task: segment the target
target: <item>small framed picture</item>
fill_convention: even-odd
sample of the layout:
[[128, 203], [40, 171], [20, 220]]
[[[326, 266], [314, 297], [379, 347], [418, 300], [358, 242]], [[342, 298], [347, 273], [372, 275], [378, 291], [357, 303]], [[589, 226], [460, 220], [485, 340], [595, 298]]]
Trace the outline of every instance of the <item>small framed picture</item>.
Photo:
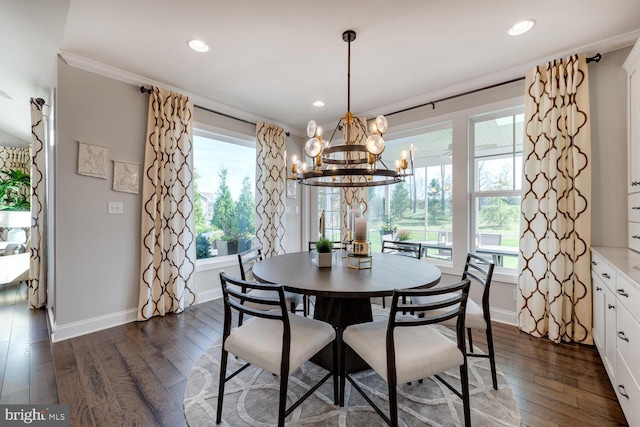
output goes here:
[[114, 160], [113, 186], [113, 190], [116, 191], [138, 194], [139, 190], [139, 164], [119, 161]]
[[286, 191], [286, 197], [290, 199], [296, 199], [297, 197], [297, 187], [296, 182], [292, 180], [288, 180], [287, 182]]
[[78, 165], [77, 174], [106, 179], [108, 178], [107, 164], [108, 152], [108, 147], [79, 141], [78, 154]]

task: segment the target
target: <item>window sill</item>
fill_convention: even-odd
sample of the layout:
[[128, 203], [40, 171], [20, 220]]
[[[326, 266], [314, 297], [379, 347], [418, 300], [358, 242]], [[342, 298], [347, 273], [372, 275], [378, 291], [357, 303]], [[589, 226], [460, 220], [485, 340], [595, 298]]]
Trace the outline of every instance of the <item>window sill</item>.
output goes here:
[[196, 262], [196, 272], [201, 272], [215, 270], [219, 270], [223, 268], [232, 267], [237, 266], [237, 255], [228, 255], [228, 256], [199, 259]]
[[[518, 279], [518, 275], [517, 271], [513, 270], [506, 269], [496, 268], [493, 275], [492, 280], [494, 282], [499, 282], [509, 284], [517, 285]], [[462, 271], [454, 268], [450, 265], [436, 263], [432, 263], [440, 269], [443, 274], [461, 277]]]

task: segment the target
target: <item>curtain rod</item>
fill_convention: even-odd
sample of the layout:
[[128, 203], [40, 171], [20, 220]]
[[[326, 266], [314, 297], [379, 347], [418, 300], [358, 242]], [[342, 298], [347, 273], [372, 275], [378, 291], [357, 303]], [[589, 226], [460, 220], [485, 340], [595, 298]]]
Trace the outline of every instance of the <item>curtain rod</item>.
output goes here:
[[[504, 85], [516, 82], [525, 79], [525, 76], [502, 82], [457, 94], [411, 107], [385, 114], [385, 116], [389, 116], [401, 113], [429, 105], [435, 110], [435, 104], [441, 102], [472, 94]], [[251, 125], [257, 126], [257, 124], [246, 120], [204, 107], [195, 104], [194, 107], [202, 110], [216, 114]], [[592, 57], [587, 57], [587, 63], [600, 61], [603, 56], [599, 53], [598, 53]], [[152, 90], [143, 86], [140, 86], [140, 92], [151, 94]], [[286, 136], [290, 136], [290, 132], [285, 132]]]
[[[487, 86], [446, 97], [436, 100], [428, 102], [389, 113], [384, 114], [385, 116], [389, 116], [401, 113], [426, 106], [431, 105], [433, 110], [435, 110], [435, 104], [441, 102], [472, 94], [504, 85], [520, 81], [525, 79], [524, 75], [523, 77], [516, 78], [506, 81]], [[603, 56], [599, 53], [598, 53], [592, 57], [587, 57], [587, 63], [594, 62], [599, 62]]]

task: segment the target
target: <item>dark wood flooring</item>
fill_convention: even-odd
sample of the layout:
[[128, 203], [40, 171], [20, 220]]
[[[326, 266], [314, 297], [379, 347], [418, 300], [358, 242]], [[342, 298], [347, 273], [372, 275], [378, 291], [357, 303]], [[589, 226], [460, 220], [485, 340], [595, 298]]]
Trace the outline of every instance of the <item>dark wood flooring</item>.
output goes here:
[[[46, 335], [46, 323], [43, 311], [27, 310], [26, 291], [16, 287], [0, 289], [0, 383], [2, 387], [0, 403], [64, 403], [70, 405], [71, 426], [185, 426], [182, 402], [188, 376], [195, 363], [212, 342], [221, 337], [223, 316], [221, 300], [208, 302], [187, 309], [184, 313], [125, 325], [53, 344], [51, 352]], [[595, 347], [553, 343], [527, 335], [510, 326], [494, 324], [494, 338], [499, 368], [505, 375], [517, 399], [524, 426], [614, 426], [627, 425]], [[474, 343], [486, 351], [483, 334], [475, 332]]]

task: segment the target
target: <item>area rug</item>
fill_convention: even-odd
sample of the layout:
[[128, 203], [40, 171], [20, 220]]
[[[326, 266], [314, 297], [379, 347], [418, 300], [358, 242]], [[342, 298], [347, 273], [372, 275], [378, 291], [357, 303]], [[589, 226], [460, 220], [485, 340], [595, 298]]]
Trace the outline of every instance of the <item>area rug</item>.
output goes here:
[[[242, 426], [260, 427], [275, 426], [277, 422], [277, 410], [279, 377], [251, 366], [226, 384], [221, 425], [237, 427]], [[426, 379], [421, 383], [402, 384], [398, 388], [399, 426], [463, 426], [464, 422], [461, 400], [437, 380]], [[329, 380], [324, 385], [298, 407], [285, 421], [288, 426], [379, 426], [385, 423], [347, 382], [345, 390], [345, 408], [333, 406], [333, 382]], [[488, 426], [520, 426], [520, 417], [516, 401], [502, 373], [498, 372], [499, 390], [493, 390], [488, 358], [468, 358], [471, 401], [471, 424], [476, 427]], [[190, 427], [215, 426], [220, 353], [221, 345], [219, 341], [212, 345], [199, 360], [190, 375], [185, 392], [184, 409], [187, 422]], [[289, 377], [288, 406], [326, 374], [326, 370], [308, 361]], [[364, 371], [353, 376], [384, 410], [388, 410], [387, 383], [372, 371]], [[443, 376], [456, 388], [459, 384], [459, 368], [448, 372]], [[230, 355], [228, 373], [243, 365], [243, 361]], [[443, 332], [453, 338], [453, 332], [442, 326]]]

